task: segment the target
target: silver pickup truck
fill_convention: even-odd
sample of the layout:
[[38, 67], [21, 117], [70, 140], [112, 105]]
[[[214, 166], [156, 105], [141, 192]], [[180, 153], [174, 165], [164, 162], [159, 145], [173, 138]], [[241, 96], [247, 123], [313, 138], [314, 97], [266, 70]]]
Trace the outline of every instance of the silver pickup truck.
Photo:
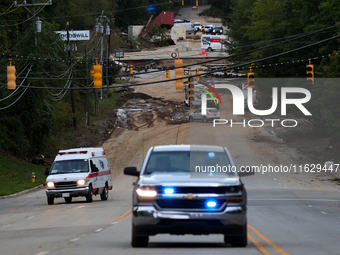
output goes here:
[[149, 236], [160, 234], [172, 234], [176, 235], [191, 234], [197, 235], [218, 234], [224, 234], [224, 241], [234, 247], [245, 247], [247, 243], [247, 197], [245, 187], [238, 175], [232, 158], [226, 147], [193, 145], [169, 145], [165, 146], [158, 146], [150, 148], [139, 172], [135, 166], [125, 167], [124, 174], [139, 177], [134, 184], [132, 203], [132, 237], [131, 246], [136, 247], [144, 247], [148, 245]]

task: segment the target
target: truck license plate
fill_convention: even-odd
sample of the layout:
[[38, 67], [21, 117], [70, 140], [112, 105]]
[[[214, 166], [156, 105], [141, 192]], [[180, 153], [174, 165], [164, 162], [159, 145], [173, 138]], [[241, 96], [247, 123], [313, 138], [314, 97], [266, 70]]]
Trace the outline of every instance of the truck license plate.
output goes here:
[[62, 193], [62, 197], [69, 197], [71, 195], [68, 193]]

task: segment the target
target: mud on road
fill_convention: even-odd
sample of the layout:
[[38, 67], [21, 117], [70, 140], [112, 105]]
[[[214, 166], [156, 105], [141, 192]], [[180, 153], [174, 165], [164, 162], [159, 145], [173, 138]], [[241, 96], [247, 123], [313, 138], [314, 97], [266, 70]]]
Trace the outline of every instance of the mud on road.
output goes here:
[[[115, 179], [119, 174], [123, 172], [124, 167], [130, 165], [135, 165], [140, 169], [143, 160], [149, 148], [156, 145], [173, 144], [190, 144], [190, 132], [192, 129], [188, 120], [188, 114], [190, 109], [184, 105], [184, 91], [176, 91], [173, 83], [167, 82], [166, 83], [154, 84], [135, 87], [135, 92], [130, 92], [122, 96], [117, 103], [117, 109], [113, 111], [110, 117], [96, 124], [99, 130], [99, 139], [93, 141], [92, 146], [102, 146], [107, 153], [106, 153], [112, 172], [112, 178]], [[293, 153], [296, 160], [301, 161], [299, 158], [304, 159], [308, 158], [308, 163], [317, 161], [317, 163], [325, 163], [325, 158], [318, 158], [318, 151], [325, 149], [327, 143], [327, 139], [310, 139], [309, 134], [304, 136], [303, 131], [308, 131], [309, 126], [301, 120], [303, 124], [293, 132], [285, 133], [286, 131], [279, 128], [272, 129], [266, 126], [260, 133], [246, 129], [239, 133], [245, 140], [244, 144], [230, 141], [228, 147], [233, 147], [240, 151], [249, 150], [247, 146], [251, 145], [254, 155], [260, 150], [262, 155], [272, 155], [273, 159], [266, 159], [275, 163], [275, 158], [284, 158], [285, 162], [289, 162], [290, 158], [286, 155], [289, 150], [289, 154]], [[334, 187], [335, 183], [329, 182], [334, 176], [323, 175], [316, 176], [306, 175], [287, 176], [287, 180], [298, 183], [301, 185], [310, 185], [311, 182], [317, 183], [324, 187], [325, 183]], [[147, 79], [151, 81], [160, 80], [164, 79], [163, 75]], [[140, 78], [138, 82], [145, 82], [146, 78]], [[227, 109], [223, 114], [229, 114]], [[234, 117], [225, 115], [228, 119]], [[246, 118], [252, 117], [249, 113]], [[80, 141], [87, 140], [83, 137]], [[281, 150], [275, 150], [279, 146]], [[278, 157], [277, 153], [283, 154]]]

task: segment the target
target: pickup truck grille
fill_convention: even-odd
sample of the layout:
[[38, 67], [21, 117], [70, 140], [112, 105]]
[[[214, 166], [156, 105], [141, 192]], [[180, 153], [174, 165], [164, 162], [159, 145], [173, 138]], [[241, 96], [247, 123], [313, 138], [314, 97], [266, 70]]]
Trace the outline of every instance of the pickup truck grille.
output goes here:
[[57, 182], [59, 183], [54, 183], [56, 189], [61, 189], [76, 188], [77, 186], [77, 182]]
[[[190, 209], [207, 210], [211, 210], [207, 206], [207, 202], [209, 202], [205, 199], [191, 199], [193, 200], [185, 199], [159, 199], [155, 201], [155, 202], [158, 207], [162, 209]], [[224, 204], [225, 200], [213, 200], [216, 202], [216, 206], [213, 210], [217, 210], [221, 209]]]

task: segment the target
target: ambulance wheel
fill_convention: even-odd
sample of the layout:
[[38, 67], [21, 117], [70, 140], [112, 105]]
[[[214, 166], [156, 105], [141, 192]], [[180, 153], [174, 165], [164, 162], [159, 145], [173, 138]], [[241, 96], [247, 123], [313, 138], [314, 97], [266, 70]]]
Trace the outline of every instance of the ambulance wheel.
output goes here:
[[53, 205], [54, 203], [54, 197], [47, 197], [48, 206], [49, 205]]
[[92, 186], [90, 184], [88, 194], [86, 196], [86, 200], [89, 204], [90, 203], [94, 200], [93, 199]]
[[72, 197], [65, 197], [64, 199], [66, 203], [71, 203], [72, 199]]
[[101, 200], [105, 201], [106, 200], [108, 199], [108, 188], [106, 183], [105, 187], [100, 196], [101, 196]]
[[136, 236], [135, 233], [135, 228], [133, 224], [132, 226], [132, 233], [131, 246], [134, 247], [146, 247], [148, 245], [149, 237], [147, 236]]
[[212, 50], [212, 48], [210, 47], [207, 49], [210, 53]]

